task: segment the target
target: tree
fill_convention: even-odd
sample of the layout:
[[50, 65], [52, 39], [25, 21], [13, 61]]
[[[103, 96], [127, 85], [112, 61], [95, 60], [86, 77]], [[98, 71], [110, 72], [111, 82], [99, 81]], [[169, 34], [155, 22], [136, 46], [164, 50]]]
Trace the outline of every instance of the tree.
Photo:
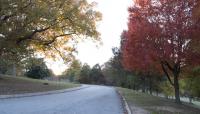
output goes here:
[[37, 79], [44, 79], [45, 77], [49, 77], [50, 75], [50, 71], [48, 69], [44, 69], [40, 66], [33, 66], [29, 69], [28, 70], [25, 75], [30, 78]]
[[[4, 74], [16, 76], [17, 75], [23, 75], [24, 71], [23, 61], [19, 59], [22, 59], [23, 58], [18, 59], [20, 58], [15, 57], [17, 58], [11, 57], [2, 57], [1, 55], [0, 60], [0, 74]], [[22, 57], [24, 58], [23, 60], [26, 58]]]
[[139, 87], [141, 83], [140, 84], [139, 79], [135, 72], [135, 71], [130, 72], [123, 68], [122, 64], [121, 63], [121, 55], [122, 53], [120, 49], [115, 47], [115, 48], [112, 49], [113, 53], [113, 57], [107, 62], [103, 65], [102, 70], [103, 75], [105, 76], [106, 84], [116, 86], [127, 87], [125, 88], [136, 89], [134, 90], [141, 88]]
[[80, 73], [79, 82], [81, 83], [90, 84], [91, 82], [90, 76], [90, 72], [91, 70], [89, 65], [88, 64], [84, 64], [81, 69]]
[[175, 93], [176, 102], [180, 104], [179, 87], [179, 81], [181, 70], [185, 67], [193, 67], [200, 64], [199, 58], [200, 56], [200, 52], [195, 50], [193, 43], [199, 43], [198, 33], [200, 33], [200, 25], [199, 21], [194, 21], [192, 18], [192, 10], [196, 4], [197, 0], [192, 0], [188, 1], [184, 0], [176, 0], [178, 1], [170, 0], [157, 0], [156, 2], [153, 0], [137, 0], [134, 6], [129, 9], [129, 17], [128, 30], [123, 32], [122, 37], [123, 64], [128, 70], [148, 71], [152, 64], [158, 71], [163, 71], [165, 75], [168, 79], [170, 83], [174, 87]]
[[103, 68], [102, 71], [105, 76], [105, 77], [109, 84], [110, 83], [112, 85], [125, 87], [125, 85], [130, 85], [126, 83], [128, 73], [125, 71], [120, 61], [121, 59], [121, 50], [117, 48], [113, 48], [112, 50], [113, 54], [113, 57], [106, 63], [105, 63]]
[[95, 3], [88, 4], [86, 0], [47, 0], [49, 1], [43, 0], [1, 0], [0, 5], [0, 32], [1, 30], [0, 37], [0, 56], [16, 57], [21, 55], [25, 55], [21, 53], [33, 51], [39, 53], [41, 53], [47, 57], [57, 58], [61, 56], [64, 60], [68, 61], [71, 57], [72, 53], [75, 49], [75, 45], [79, 39], [84, 37], [91, 38], [95, 40], [99, 40], [99, 34], [96, 28], [96, 22], [101, 19], [101, 14], [93, 9]]
[[9, 66], [4, 59], [1, 59], [0, 62], [0, 74], [5, 74], [8, 70], [8, 66]]
[[28, 77], [36, 79], [43, 79], [43, 78], [51, 76], [51, 72], [50, 71], [46, 65], [43, 59], [42, 58], [38, 58], [32, 57], [33, 58], [28, 58], [28, 59], [24, 61], [24, 65], [26, 69], [26, 71], [25, 75]]
[[105, 84], [105, 78], [102, 72], [101, 67], [99, 64], [95, 64], [97, 65], [94, 65], [90, 72], [90, 77], [92, 85], [93, 84]]
[[30, 57], [26, 57], [28, 58], [23, 59], [22, 64], [24, 68], [26, 71], [32, 67], [35, 66], [40, 66], [45, 69], [47, 69], [47, 67], [43, 58], [39, 58], [32, 56]]
[[78, 81], [80, 77], [81, 66], [81, 62], [79, 60], [75, 60], [73, 61], [72, 61], [68, 69], [62, 74], [66, 75], [63, 77], [65, 77], [71, 81], [71, 82], [76, 81]]

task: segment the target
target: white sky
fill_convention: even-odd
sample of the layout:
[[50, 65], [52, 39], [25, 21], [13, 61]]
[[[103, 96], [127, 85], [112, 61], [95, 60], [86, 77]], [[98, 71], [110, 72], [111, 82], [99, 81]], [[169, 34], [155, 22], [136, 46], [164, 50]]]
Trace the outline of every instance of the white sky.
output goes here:
[[[77, 59], [79, 59], [82, 63], [86, 63], [92, 66], [98, 63], [102, 64], [109, 60], [112, 56], [112, 48], [115, 47], [119, 47], [120, 43], [120, 36], [123, 30], [127, 28], [128, 15], [127, 8], [132, 5], [133, 0], [87, 0], [90, 2], [94, 1], [98, 3], [97, 7], [97, 10], [101, 12], [103, 16], [102, 21], [98, 23], [98, 30], [101, 34], [101, 37], [103, 45], [101, 45], [97, 47], [95, 43], [91, 41], [85, 41], [79, 44], [78, 47], [78, 52]], [[54, 73], [58, 75], [62, 73], [66, 68], [66, 66], [61, 62], [50, 62], [46, 65], [52, 69]]]

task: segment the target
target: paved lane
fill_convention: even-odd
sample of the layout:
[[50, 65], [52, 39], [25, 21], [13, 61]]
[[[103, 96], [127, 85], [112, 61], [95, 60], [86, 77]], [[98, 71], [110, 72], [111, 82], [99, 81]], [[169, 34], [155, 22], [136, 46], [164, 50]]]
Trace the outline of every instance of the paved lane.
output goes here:
[[121, 103], [119, 97], [113, 88], [109, 87], [101, 86], [88, 86], [90, 87], [79, 90], [70, 92], [55, 94], [39, 96], [29, 97], [20, 98], [6, 99], [0, 100], [0, 114], [123, 114], [123, 111]]

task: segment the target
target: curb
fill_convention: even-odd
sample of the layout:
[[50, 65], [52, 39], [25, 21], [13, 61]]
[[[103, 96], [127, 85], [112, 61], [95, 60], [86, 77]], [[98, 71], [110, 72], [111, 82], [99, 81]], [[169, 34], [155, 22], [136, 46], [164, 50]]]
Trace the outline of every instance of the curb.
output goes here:
[[131, 114], [131, 111], [129, 106], [125, 98], [122, 96], [122, 98], [124, 102], [127, 113], [127, 114]]
[[76, 87], [62, 90], [58, 90], [52, 91], [43, 92], [29, 93], [20, 94], [8, 95], [0, 95], [0, 100], [3, 99], [8, 99], [17, 98], [30, 97], [35, 96], [48, 95], [62, 93], [74, 91], [86, 88], [90, 87], [86, 85], [81, 85], [80, 87]]
[[124, 109], [124, 113], [127, 114], [132, 114], [129, 106], [126, 100], [117, 89], [116, 91], [121, 98], [123, 107]]

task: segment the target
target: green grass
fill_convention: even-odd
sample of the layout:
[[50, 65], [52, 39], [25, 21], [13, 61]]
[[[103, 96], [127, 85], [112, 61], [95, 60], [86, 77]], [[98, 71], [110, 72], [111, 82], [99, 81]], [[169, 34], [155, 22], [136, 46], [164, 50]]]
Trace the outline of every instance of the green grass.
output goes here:
[[62, 89], [66, 89], [80, 86], [80, 84], [76, 84], [70, 83], [60, 82], [52, 81], [42, 80], [32, 79], [24, 77], [13, 77], [5, 76], [0, 78], [0, 95], [20, 94], [25, 93], [41, 92], [48, 91], [58, 90]]
[[173, 101], [168, 99], [163, 98], [154, 96], [147, 94], [139, 92], [137, 92], [133, 90], [122, 88], [117, 88], [118, 91], [124, 96], [128, 103], [130, 107], [138, 107], [145, 110], [151, 114], [200, 114], [200, 109], [195, 108], [188, 104], [177, 104]]

